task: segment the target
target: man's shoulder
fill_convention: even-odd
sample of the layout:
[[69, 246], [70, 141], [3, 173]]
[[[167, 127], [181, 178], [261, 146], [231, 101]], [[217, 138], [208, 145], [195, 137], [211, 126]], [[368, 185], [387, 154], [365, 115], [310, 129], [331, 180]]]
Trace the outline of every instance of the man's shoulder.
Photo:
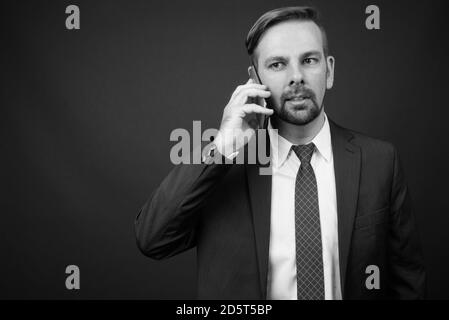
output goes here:
[[375, 137], [362, 132], [344, 127], [339, 125], [334, 122], [331, 122], [331, 127], [334, 127], [334, 131], [337, 132], [347, 138], [348, 141], [359, 148], [364, 156], [373, 157], [380, 159], [385, 157], [390, 159], [396, 155], [396, 148], [392, 142]]

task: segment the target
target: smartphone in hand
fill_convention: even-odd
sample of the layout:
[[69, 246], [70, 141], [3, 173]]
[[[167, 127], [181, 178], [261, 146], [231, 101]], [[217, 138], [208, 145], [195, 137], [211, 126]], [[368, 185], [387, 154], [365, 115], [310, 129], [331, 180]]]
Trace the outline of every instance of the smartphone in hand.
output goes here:
[[[248, 69], [248, 73], [250, 78], [253, 79], [254, 82], [258, 84], [262, 84], [257, 73], [256, 68], [252, 64]], [[261, 114], [257, 114], [258, 123], [258, 127], [259, 129], [263, 129], [267, 128], [268, 124], [268, 116]], [[255, 98], [249, 98], [249, 103], [254, 103], [259, 105], [263, 107], [266, 107], [266, 102], [264, 98], [257, 97]]]

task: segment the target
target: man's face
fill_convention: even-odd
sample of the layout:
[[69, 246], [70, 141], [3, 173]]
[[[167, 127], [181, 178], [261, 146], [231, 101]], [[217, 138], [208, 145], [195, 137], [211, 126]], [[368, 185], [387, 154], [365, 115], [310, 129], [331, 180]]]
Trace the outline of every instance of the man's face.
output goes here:
[[280, 23], [267, 30], [256, 47], [255, 54], [259, 76], [262, 82], [271, 92], [271, 96], [268, 100], [269, 106], [273, 108], [276, 116], [287, 122], [298, 125], [304, 125], [315, 119], [321, 111], [326, 89], [330, 89], [333, 85], [334, 63], [334, 58], [330, 56], [324, 58], [322, 34], [320, 28], [312, 21], [296, 21], [292, 20]]

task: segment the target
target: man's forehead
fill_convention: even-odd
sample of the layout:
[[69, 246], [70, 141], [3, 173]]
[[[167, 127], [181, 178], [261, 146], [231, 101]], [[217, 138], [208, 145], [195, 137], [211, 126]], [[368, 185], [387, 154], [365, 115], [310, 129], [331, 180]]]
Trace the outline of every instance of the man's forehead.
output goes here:
[[318, 51], [322, 52], [323, 48], [323, 42], [321, 30], [313, 21], [301, 21], [293, 20], [280, 23], [268, 29], [261, 38], [255, 50], [257, 56], [263, 59], [267, 58], [268, 56], [299, 55], [305, 52], [314, 51]]

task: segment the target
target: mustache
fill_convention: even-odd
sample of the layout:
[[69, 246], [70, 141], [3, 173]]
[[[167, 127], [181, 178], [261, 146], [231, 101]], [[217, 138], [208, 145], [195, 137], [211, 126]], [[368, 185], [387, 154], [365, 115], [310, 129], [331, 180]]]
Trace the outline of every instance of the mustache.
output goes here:
[[294, 98], [305, 97], [306, 97], [312, 100], [315, 100], [315, 93], [310, 89], [303, 86], [296, 86], [292, 88], [289, 88], [289, 90], [285, 92], [281, 95], [281, 100], [284, 101], [289, 100]]

